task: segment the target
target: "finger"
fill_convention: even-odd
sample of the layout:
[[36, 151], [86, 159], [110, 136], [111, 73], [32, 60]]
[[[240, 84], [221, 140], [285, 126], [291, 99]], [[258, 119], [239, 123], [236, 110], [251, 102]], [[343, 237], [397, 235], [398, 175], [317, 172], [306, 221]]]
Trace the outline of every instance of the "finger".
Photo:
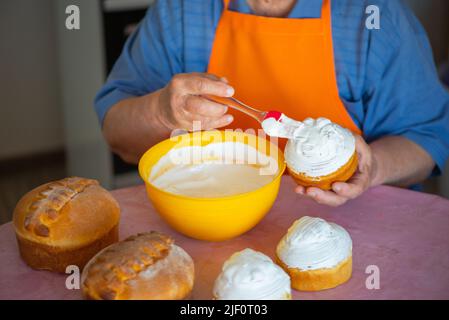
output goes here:
[[348, 199], [338, 195], [331, 191], [325, 191], [318, 188], [312, 187], [306, 189], [306, 196], [307, 196], [313, 199], [317, 202], [321, 204], [323, 204], [331, 206], [339, 206], [345, 203]]
[[181, 124], [181, 127], [191, 132], [197, 131], [206, 130], [207, 125], [211, 120], [208, 118], [200, 116], [194, 116], [190, 114], [189, 115], [184, 117], [184, 119]]
[[205, 77], [212, 80], [217, 81], [224, 81], [220, 77], [214, 74], [208, 73], [193, 73], [201, 77]]
[[219, 128], [229, 125], [233, 120], [233, 116], [228, 114], [216, 119], [214, 119], [201, 116], [193, 116], [191, 115], [190, 119], [183, 121], [182, 126], [189, 131], [193, 131], [208, 130]]
[[353, 199], [357, 197], [364, 192], [367, 188], [368, 178], [367, 174], [363, 173], [356, 173], [351, 179], [346, 182], [336, 182], [332, 184], [332, 189], [337, 195], [348, 198]]
[[363, 138], [359, 135], [355, 135], [355, 146], [358, 157], [359, 164], [359, 168], [364, 168], [365, 166], [366, 160], [367, 160], [365, 156], [369, 151], [369, 147]]
[[213, 80], [208, 77], [204, 76], [189, 76], [191, 77], [186, 77], [185, 82], [185, 86], [186, 92], [184, 92], [188, 94], [203, 95], [214, 95], [222, 97], [231, 97], [234, 93], [234, 89], [229, 85], [222, 81]]
[[220, 77], [214, 74], [208, 73], [199, 73], [199, 75], [204, 76], [212, 80], [221, 81], [227, 83], [229, 83], [228, 79], [225, 77]]
[[206, 117], [215, 118], [223, 116], [227, 112], [228, 108], [227, 106], [217, 103], [199, 96], [188, 96], [185, 103], [185, 110], [192, 114]]
[[298, 194], [304, 195], [305, 193], [305, 189], [306, 191], [305, 187], [304, 187], [300, 185], [299, 185], [295, 188], [295, 192]]
[[206, 122], [205, 126], [205, 130], [209, 130], [213, 129], [220, 128], [224, 127], [230, 124], [234, 120], [233, 116], [228, 114], [223, 116], [218, 119], [214, 119], [207, 122]]

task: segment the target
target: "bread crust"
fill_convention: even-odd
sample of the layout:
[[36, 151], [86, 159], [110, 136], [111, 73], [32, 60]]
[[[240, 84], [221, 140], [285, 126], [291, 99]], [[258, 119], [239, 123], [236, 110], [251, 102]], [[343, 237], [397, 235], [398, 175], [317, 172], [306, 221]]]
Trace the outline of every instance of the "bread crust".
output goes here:
[[13, 220], [20, 253], [24, 261], [33, 268], [61, 272], [65, 272], [66, 265], [76, 265], [82, 269], [86, 262], [100, 250], [118, 240], [118, 230], [120, 215], [119, 205], [109, 192], [102, 188], [96, 180], [75, 177], [71, 177], [41, 185], [25, 194], [19, 201], [13, 213]]
[[318, 291], [333, 288], [348, 281], [351, 277], [352, 273], [352, 254], [333, 268], [325, 268], [313, 270], [304, 270], [288, 267], [276, 254], [276, 262], [290, 275], [292, 288], [301, 291]]
[[305, 187], [315, 187], [319, 188], [323, 190], [331, 190], [333, 182], [344, 182], [350, 179], [357, 169], [358, 161], [357, 155], [354, 151], [354, 153], [345, 165], [344, 165], [336, 171], [328, 175], [317, 177], [310, 177], [303, 173], [298, 173], [287, 164], [287, 169], [289, 173], [295, 181], [298, 184]]
[[193, 287], [194, 279], [194, 264], [190, 256], [181, 248], [175, 245], [172, 238], [157, 232], [152, 232], [135, 235], [130, 237], [103, 250], [91, 259], [84, 270], [82, 276], [82, 288], [85, 298], [99, 300], [169, 300], [184, 299], [189, 296]]
[[109, 245], [118, 241], [118, 224], [106, 234], [100, 238], [95, 240], [91, 243], [81, 247], [66, 250], [59, 247], [54, 247], [24, 239], [19, 236], [17, 238], [20, 254], [23, 260], [26, 261], [29, 266], [35, 269], [65, 273], [67, 266], [72, 265], [78, 266], [82, 270], [88, 261], [97, 253]]

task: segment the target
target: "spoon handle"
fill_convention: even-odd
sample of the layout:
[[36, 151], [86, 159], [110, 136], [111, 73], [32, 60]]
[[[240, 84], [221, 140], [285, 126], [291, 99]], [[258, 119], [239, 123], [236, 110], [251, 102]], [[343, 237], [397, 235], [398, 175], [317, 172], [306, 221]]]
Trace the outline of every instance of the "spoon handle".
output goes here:
[[244, 113], [249, 116], [255, 119], [260, 123], [266, 118], [268, 112], [259, 110], [249, 106], [238, 100], [232, 97], [221, 97], [209, 95], [208, 95], [204, 97], [206, 98], [217, 103], [223, 104], [234, 109]]

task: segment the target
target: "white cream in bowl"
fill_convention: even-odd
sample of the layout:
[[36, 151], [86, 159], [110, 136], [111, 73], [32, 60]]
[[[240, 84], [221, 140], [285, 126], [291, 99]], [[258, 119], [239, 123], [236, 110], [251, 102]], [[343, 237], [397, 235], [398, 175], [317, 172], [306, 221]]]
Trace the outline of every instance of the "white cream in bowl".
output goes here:
[[205, 146], [194, 146], [174, 148], [161, 158], [152, 169], [148, 179], [150, 183], [162, 190], [175, 194], [200, 198], [212, 198], [230, 196], [252, 191], [271, 183], [278, 173], [279, 169], [277, 160], [260, 152], [253, 147], [243, 143], [233, 142], [222, 142], [220, 143], [211, 143]]

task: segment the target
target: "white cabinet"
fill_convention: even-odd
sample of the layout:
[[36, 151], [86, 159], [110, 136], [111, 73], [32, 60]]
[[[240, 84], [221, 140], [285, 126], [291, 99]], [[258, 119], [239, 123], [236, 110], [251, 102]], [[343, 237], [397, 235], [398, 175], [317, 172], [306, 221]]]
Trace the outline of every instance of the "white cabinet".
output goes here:
[[[60, 84], [63, 112], [67, 158], [67, 171], [69, 175], [78, 175], [98, 179], [102, 185], [108, 188], [115, 188], [138, 183], [140, 179], [135, 171], [124, 174], [115, 174], [112, 156], [103, 138], [93, 105], [94, 97], [106, 79], [108, 66], [106, 57], [108, 56], [103, 19], [103, 8], [116, 12], [123, 10], [145, 10], [152, 1], [148, 0], [107, 0], [103, 3], [99, 0], [54, 0], [57, 19], [55, 27], [58, 31], [59, 67]], [[66, 30], [65, 25], [66, 15], [65, 10], [68, 5], [77, 5], [80, 10], [81, 21], [79, 30]]]

